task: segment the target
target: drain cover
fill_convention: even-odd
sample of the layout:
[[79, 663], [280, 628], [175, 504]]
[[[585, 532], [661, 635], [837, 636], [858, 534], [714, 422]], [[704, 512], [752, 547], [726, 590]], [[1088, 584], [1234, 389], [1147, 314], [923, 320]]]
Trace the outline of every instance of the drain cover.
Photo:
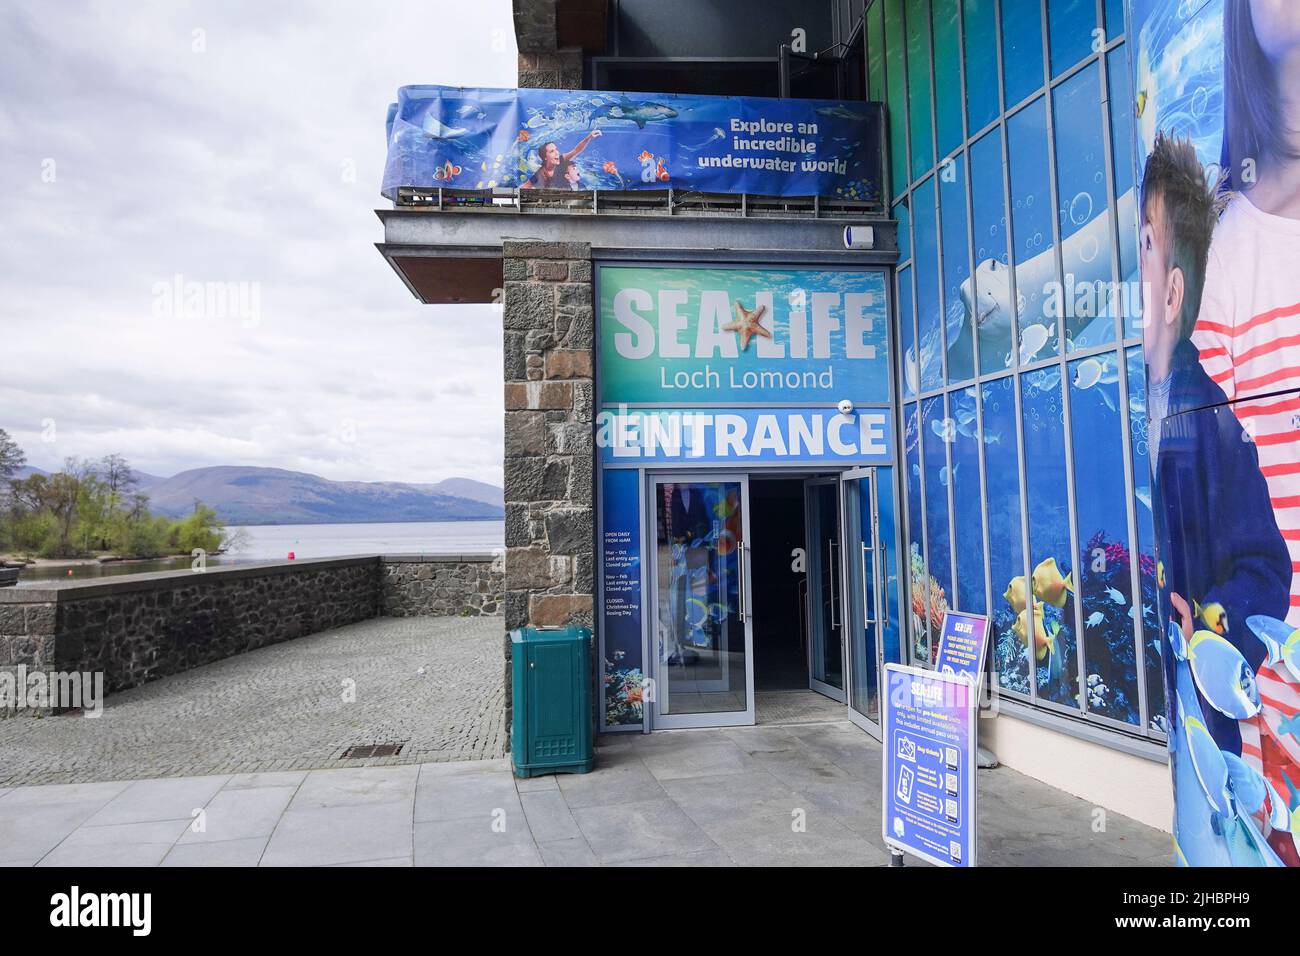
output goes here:
[[373, 744], [355, 745], [346, 749], [339, 759], [360, 759], [376, 757], [386, 757], [399, 755], [404, 747], [403, 743], [391, 744]]

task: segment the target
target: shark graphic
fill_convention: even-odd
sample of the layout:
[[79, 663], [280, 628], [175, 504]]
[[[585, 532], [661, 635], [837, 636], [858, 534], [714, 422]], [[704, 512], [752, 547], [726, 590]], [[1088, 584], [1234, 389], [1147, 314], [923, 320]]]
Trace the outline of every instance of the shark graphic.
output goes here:
[[591, 112], [588, 116], [589, 129], [597, 119], [628, 120], [634, 123], [643, 130], [648, 122], [670, 120], [677, 117], [677, 111], [663, 104], [652, 102], [635, 102], [623, 96], [618, 103], [602, 105]]

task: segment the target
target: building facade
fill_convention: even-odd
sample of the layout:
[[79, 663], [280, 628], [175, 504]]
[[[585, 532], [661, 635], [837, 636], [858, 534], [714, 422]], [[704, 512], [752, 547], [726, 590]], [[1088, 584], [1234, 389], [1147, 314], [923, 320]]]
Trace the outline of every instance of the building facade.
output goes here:
[[464, 204], [427, 182], [383, 212], [385, 257], [422, 302], [501, 301], [506, 409], [506, 626], [590, 623], [598, 641], [598, 723], [606, 733], [753, 723], [782, 692], [811, 691], [878, 736], [880, 668], [887, 662], [930, 663], [945, 608], [987, 614], [992, 624], [989, 670], [1001, 693], [980, 734], [1004, 763], [1155, 826], [1170, 826], [1164, 694], [1137, 281], [1137, 180], [1125, 11], [1118, 0], [877, 0], [825, 4], [519, 3], [515, 6], [523, 85], [621, 91], [629, 113], [646, 93], [812, 99], [867, 116], [867, 104], [882, 103], [880, 167], [872, 183], [805, 200], [670, 193], [651, 203], [614, 189], [546, 199], [518, 188]]

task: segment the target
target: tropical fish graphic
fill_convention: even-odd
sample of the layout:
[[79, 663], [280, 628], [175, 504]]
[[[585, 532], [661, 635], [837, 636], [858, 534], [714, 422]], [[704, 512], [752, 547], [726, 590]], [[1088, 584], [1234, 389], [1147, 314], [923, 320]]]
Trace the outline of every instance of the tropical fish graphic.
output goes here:
[[1300, 683], [1300, 629], [1293, 628], [1284, 622], [1265, 615], [1254, 615], [1247, 618], [1247, 625], [1266, 647], [1270, 666], [1282, 662], [1293, 680]]
[[1018, 615], [1025, 609], [1027, 602], [1026, 583], [1025, 576], [1015, 576], [1009, 583], [1008, 587], [1003, 596], [1011, 607], [1013, 612]]
[[661, 182], [665, 182], [669, 180], [670, 176], [666, 168], [665, 162], [663, 158], [659, 157], [656, 162], [655, 173], [656, 178]]
[[1076, 366], [1073, 380], [1073, 384], [1080, 389], [1090, 388], [1101, 380], [1109, 361], [1109, 356], [1105, 359], [1089, 358], [1082, 361]]
[[1249, 719], [1259, 714], [1262, 708], [1254, 671], [1239, 650], [1228, 640], [1211, 631], [1201, 630], [1195, 632], [1187, 648], [1187, 657], [1196, 686], [1210, 705], [1225, 715], [1238, 720]]
[[1073, 591], [1072, 572], [1063, 577], [1054, 557], [1047, 557], [1032, 572], [1032, 588], [1035, 597], [1058, 608], [1064, 607], [1069, 593]]
[[531, 138], [531, 135], [527, 129], [521, 129], [517, 136], [517, 142], [524, 143], [528, 142]]
[[598, 119], [627, 120], [635, 123], [640, 129], [644, 129], [648, 122], [672, 120], [678, 116], [677, 112], [666, 105], [649, 101], [635, 102], [623, 95], [618, 103], [601, 105], [588, 114], [588, 127], [590, 128]]
[[1221, 604], [1213, 602], [1204, 607], [1193, 601], [1194, 616], [1205, 624], [1206, 628], [1217, 634], [1223, 635], [1228, 631], [1229, 627], [1225, 610]]
[[612, 161], [607, 161], [602, 165], [603, 172], [617, 177], [621, 188], [625, 188], [625, 183], [621, 174], [618, 169], [616, 164]]
[[1169, 621], [1166, 630], [1166, 636], [1172, 653], [1177, 661], [1186, 661], [1188, 656], [1188, 646], [1183, 632], [1180, 626], [1174, 621]]
[[442, 181], [451, 179], [462, 172], [462, 167], [448, 161], [436, 168], [434, 175], [435, 180]]
[[1020, 364], [1028, 364], [1041, 351], [1055, 331], [1044, 324], [1035, 324], [1027, 327], [1020, 332]]

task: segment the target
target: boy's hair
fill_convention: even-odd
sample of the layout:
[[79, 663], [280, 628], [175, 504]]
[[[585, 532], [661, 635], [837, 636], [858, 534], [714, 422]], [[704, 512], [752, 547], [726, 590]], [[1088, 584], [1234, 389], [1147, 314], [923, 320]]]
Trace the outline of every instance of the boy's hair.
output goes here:
[[1150, 221], [1154, 202], [1161, 200], [1166, 247], [1166, 268], [1180, 268], [1184, 277], [1184, 295], [1179, 324], [1180, 338], [1190, 338], [1199, 314], [1210, 245], [1220, 210], [1214, 189], [1207, 184], [1205, 174], [1190, 140], [1173, 139], [1160, 132], [1145, 166], [1142, 184], [1141, 203], [1143, 221]]

